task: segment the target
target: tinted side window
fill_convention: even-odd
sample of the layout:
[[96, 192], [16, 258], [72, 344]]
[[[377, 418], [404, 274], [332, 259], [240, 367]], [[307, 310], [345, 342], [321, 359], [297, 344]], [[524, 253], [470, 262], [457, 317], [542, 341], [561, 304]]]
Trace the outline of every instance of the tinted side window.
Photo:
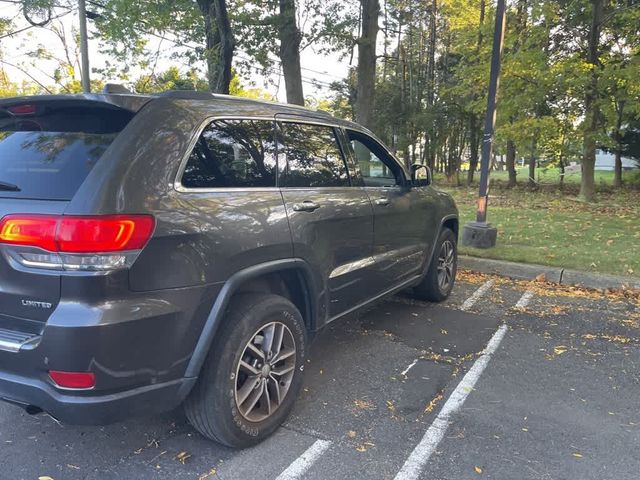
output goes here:
[[274, 187], [276, 171], [276, 145], [274, 139], [274, 122], [258, 120], [216, 120], [207, 126], [200, 136], [188, 160], [181, 182], [185, 188], [253, 187]]
[[363, 134], [358, 132], [348, 131], [351, 148], [357, 161], [365, 186], [389, 186], [402, 184], [402, 173], [397, 164], [384, 148], [372, 139]]
[[286, 164], [282, 186], [289, 187], [330, 187], [349, 186], [349, 178], [344, 159], [333, 128], [331, 127], [306, 124], [300, 124], [285, 122], [282, 126], [282, 142], [286, 160]]

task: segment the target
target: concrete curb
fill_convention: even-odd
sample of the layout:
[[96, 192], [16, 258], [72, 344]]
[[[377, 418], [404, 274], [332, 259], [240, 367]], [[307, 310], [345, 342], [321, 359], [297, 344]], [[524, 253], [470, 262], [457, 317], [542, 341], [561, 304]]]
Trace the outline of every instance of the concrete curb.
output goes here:
[[495, 274], [521, 280], [531, 280], [541, 274], [545, 275], [547, 281], [563, 284], [599, 289], [614, 289], [625, 288], [640, 289], [640, 279], [602, 274], [598, 274], [548, 266], [529, 264], [523, 264], [498, 260], [480, 258], [461, 255], [458, 262], [459, 268], [466, 269], [483, 273]]

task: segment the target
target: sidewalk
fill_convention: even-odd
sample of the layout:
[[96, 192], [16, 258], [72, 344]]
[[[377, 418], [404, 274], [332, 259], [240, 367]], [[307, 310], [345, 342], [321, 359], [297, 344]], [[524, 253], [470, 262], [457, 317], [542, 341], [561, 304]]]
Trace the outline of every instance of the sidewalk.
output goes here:
[[521, 280], [530, 280], [544, 274], [546, 280], [551, 282], [597, 289], [614, 289], [625, 288], [640, 289], [640, 278], [624, 277], [571, 270], [557, 267], [529, 264], [523, 264], [498, 260], [479, 258], [460, 255], [458, 264], [459, 268], [485, 273], [495, 274]]

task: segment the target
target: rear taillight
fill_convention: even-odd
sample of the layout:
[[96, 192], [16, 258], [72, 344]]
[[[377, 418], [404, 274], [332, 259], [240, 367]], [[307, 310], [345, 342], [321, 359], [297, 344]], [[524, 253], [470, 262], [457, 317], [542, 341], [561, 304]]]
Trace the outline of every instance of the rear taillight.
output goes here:
[[154, 218], [149, 215], [64, 216], [38, 215], [25, 215], [17, 214], [3, 217], [0, 221], [0, 243], [14, 246], [8, 250], [13, 259], [26, 267], [66, 270], [110, 270], [130, 266], [152, 235], [155, 224]]

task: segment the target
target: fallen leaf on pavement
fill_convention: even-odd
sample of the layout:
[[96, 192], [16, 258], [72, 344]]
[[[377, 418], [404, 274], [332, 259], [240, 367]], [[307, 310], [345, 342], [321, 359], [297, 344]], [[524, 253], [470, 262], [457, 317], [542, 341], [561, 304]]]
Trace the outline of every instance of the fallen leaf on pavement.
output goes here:
[[559, 345], [555, 347], [554, 348], [554, 352], [556, 355], [560, 355], [564, 353], [568, 350], [568, 347], [567, 347], [563, 345]]
[[477, 474], [481, 474], [483, 470], [479, 466], [476, 466], [475, 465], [474, 470]]
[[438, 393], [433, 399], [432, 398], [426, 407], [424, 412], [432, 412], [438, 403], [443, 397], [442, 393]]
[[366, 400], [357, 399], [355, 400], [354, 401], [354, 405], [357, 410], [373, 410], [374, 408], [373, 404], [370, 401]]
[[356, 447], [356, 450], [361, 453], [363, 453], [367, 451], [370, 448], [376, 445], [370, 442], [364, 442]]
[[189, 458], [191, 458], [192, 455], [185, 451], [178, 453], [175, 458], [175, 459], [179, 461], [184, 465]]
[[211, 478], [215, 475], [216, 475], [217, 471], [215, 468], [213, 468], [208, 472], [199, 476], [198, 479], [199, 480], [207, 480]]

